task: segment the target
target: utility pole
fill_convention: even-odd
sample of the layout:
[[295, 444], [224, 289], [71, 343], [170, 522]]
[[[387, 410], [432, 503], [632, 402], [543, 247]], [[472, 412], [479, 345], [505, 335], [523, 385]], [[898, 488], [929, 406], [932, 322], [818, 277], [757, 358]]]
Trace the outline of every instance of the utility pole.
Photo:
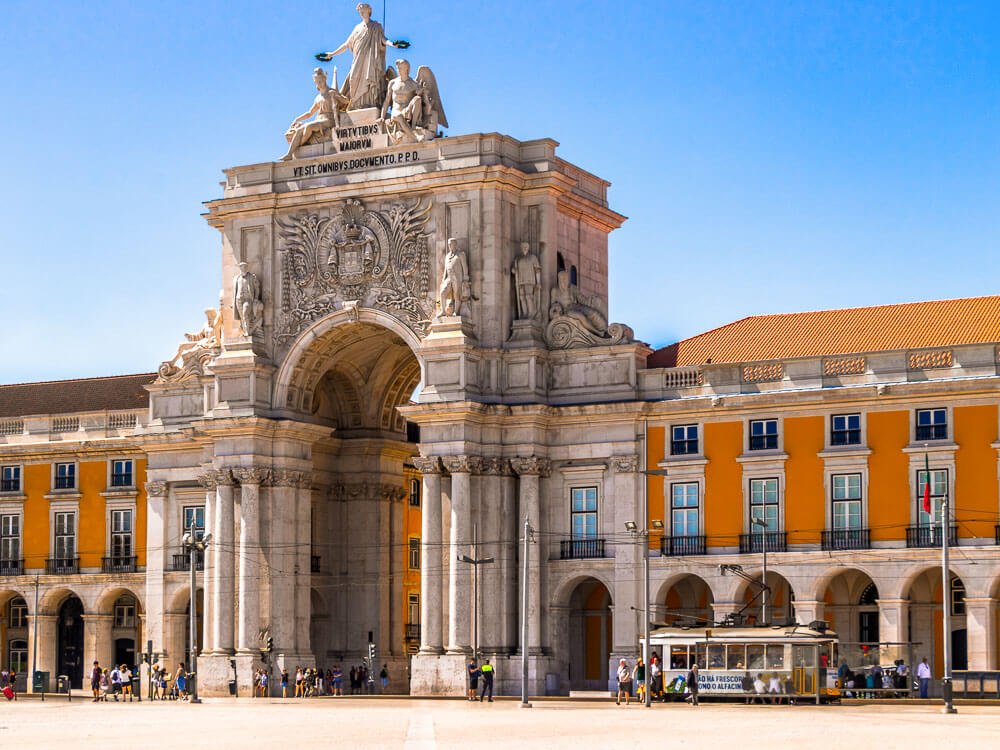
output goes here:
[[32, 682], [32, 693], [34, 689], [34, 677], [38, 670], [37, 660], [38, 642], [38, 628], [39, 606], [39, 577], [36, 573], [34, 584], [34, 614], [32, 626], [33, 631], [32, 668], [31, 672]]
[[[949, 537], [950, 529], [949, 498], [946, 490], [942, 504], [941, 523], [942, 554], [943, 602], [943, 644], [944, 652], [943, 657], [944, 673], [942, 683], [942, 695], [944, 702], [943, 712], [949, 714], [958, 713], [953, 703], [952, 688], [951, 639], [951, 617], [952, 597], [951, 580], [949, 568]], [[929, 473], [926, 482], [931, 482]]]
[[529, 520], [526, 516], [524, 523], [522, 574], [521, 632], [522, 670], [522, 695], [521, 708], [530, 708], [531, 704], [528, 700], [528, 680], [529, 676], [528, 657], [528, 615], [527, 611], [529, 599], [528, 593], [529, 571], [529, 541], [531, 530]]
[[766, 535], [767, 523], [763, 518], [752, 518], [752, 524], [761, 528], [761, 546], [763, 559], [762, 566], [762, 593], [761, 614], [760, 623], [764, 627], [767, 623], [768, 589], [766, 582], [767, 568], [767, 539]]
[[473, 531], [473, 558], [466, 555], [458, 555], [458, 561], [473, 565], [474, 593], [474, 600], [473, 604], [474, 612], [473, 645], [473, 655], [477, 665], [479, 658], [479, 604], [478, 581], [478, 573], [479, 565], [495, 563], [494, 557], [479, 558], [478, 541], [478, 523], [475, 523]]
[[184, 535], [184, 543], [188, 550], [189, 558], [190, 592], [189, 619], [189, 637], [190, 641], [189, 656], [190, 689], [191, 695], [190, 702], [197, 704], [201, 702], [197, 692], [197, 672], [196, 668], [197, 656], [197, 622], [196, 599], [196, 560], [198, 551], [203, 554], [211, 538], [210, 532], [199, 540], [193, 530]]

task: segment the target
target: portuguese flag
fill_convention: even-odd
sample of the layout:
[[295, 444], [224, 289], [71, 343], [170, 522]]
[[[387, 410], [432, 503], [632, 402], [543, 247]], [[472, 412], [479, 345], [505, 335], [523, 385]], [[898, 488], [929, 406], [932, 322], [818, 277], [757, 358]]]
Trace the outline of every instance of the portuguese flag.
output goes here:
[[930, 473], [928, 456], [925, 452], [925, 483], [923, 493], [923, 509], [926, 513], [931, 514], [931, 485], [930, 481], [931, 477]]

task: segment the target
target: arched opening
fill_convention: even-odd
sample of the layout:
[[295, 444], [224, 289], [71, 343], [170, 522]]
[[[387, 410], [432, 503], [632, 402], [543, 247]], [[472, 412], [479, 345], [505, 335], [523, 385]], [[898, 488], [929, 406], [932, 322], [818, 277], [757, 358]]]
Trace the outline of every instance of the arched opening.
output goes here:
[[[744, 603], [745, 608], [743, 612], [745, 621], [750, 624], [787, 625], [796, 623], [794, 608], [795, 594], [787, 579], [770, 569], [767, 573], [766, 583], [769, 588], [767, 596], [766, 614], [763, 623], [761, 622], [763, 602], [761, 587], [758, 583], [748, 583], [743, 586], [741, 599]], [[757, 575], [755, 579], [759, 580], [761, 576]]]
[[[196, 647], [199, 653], [203, 650], [204, 622], [203, 617], [203, 589], [196, 589], [195, 603], [196, 607], [195, 614], [196, 623], [195, 627], [196, 631]], [[191, 645], [190, 630], [190, 597], [188, 597], [188, 602], [184, 609], [183, 627], [184, 635], [184, 659], [185, 663], [190, 664]]]
[[611, 597], [605, 585], [592, 577], [578, 583], [570, 597], [569, 616], [569, 676], [570, 688], [576, 690], [607, 690], [609, 685], [609, 663], [612, 641]]
[[880, 639], [877, 601], [879, 597], [878, 589], [868, 574], [856, 569], [846, 569], [833, 576], [820, 594], [820, 598], [824, 603], [825, 618], [842, 642], [876, 644]]
[[114, 663], [119, 665], [124, 664], [128, 665], [134, 669], [138, 663], [137, 654], [137, 645], [140, 641], [139, 626], [139, 606], [137, 598], [130, 592], [125, 591], [115, 599], [112, 608], [112, 631], [111, 635], [114, 646]]
[[710, 626], [714, 620], [713, 602], [714, 596], [707, 583], [696, 575], [688, 574], [673, 583], [664, 593], [660, 601], [663, 609], [659, 612], [654, 612], [657, 622], [670, 626]]
[[332, 646], [329, 639], [329, 632], [330, 618], [323, 598], [316, 589], [311, 589], [311, 596], [310, 641], [318, 667], [325, 668], [325, 664], [331, 656]]
[[[61, 604], [58, 611], [56, 631], [57, 635], [57, 654], [56, 663], [59, 675], [64, 675], [69, 678], [71, 687], [78, 689], [82, 687], [83, 673], [83, 647], [84, 625], [83, 620], [84, 608], [82, 602], [75, 594], [71, 594]], [[51, 676], [51, 685], [54, 685], [55, 676]]]
[[18, 692], [23, 692], [27, 683], [28, 667], [28, 609], [25, 599], [15, 592], [4, 592], [0, 597], [0, 601], [4, 602], [1, 608], [6, 621], [6, 626], [3, 630], [4, 641], [0, 658], [2, 669], [17, 673], [15, 688]]
[[943, 674], [944, 651], [942, 647], [944, 632], [944, 606], [950, 606], [951, 648], [952, 670], [963, 670], [968, 668], [968, 659], [965, 602], [965, 585], [961, 578], [951, 572], [951, 597], [947, 605], [943, 600], [943, 590], [941, 570], [937, 567], [925, 570], [913, 578], [903, 596], [909, 600], [908, 640], [918, 645], [915, 662], [927, 656], [936, 678]]

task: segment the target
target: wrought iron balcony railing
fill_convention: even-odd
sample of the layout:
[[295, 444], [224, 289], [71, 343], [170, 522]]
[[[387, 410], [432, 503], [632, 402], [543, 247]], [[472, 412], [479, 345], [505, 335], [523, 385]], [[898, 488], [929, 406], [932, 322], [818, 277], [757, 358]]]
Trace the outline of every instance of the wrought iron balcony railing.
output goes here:
[[113, 556], [102, 558], [102, 573], [131, 573], [136, 572], [137, 566], [137, 556]]
[[[190, 567], [189, 556], [188, 552], [174, 553], [168, 570], [174, 571], [189, 571]], [[204, 570], [204, 552], [198, 550], [195, 555], [195, 569], [198, 571]]]
[[665, 556], [678, 556], [701, 555], [706, 554], [706, 536], [664, 536], [661, 541], [661, 554]]
[[[932, 526], [928, 525], [908, 526], [906, 535], [908, 548], [926, 548], [941, 547], [942, 543], [941, 525]], [[953, 524], [949, 526], [948, 541], [949, 545], [953, 546], [957, 545], [957, 525]]]
[[560, 543], [560, 559], [578, 559], [601, 558], [605, 557], [605, 539], [587, 538], [585, 539], [578, 539], [562, 540]]
[[749, 534], [740, 534], [740, 553], [760, 553], [766, 550], [768, 552], [784, 552], [787, 548], [787, 532], [761, 532]]
[[838, 529], [822, 531], [822, 549], [825, 551], [870, 549], [870, 529]]
[[46, 560], [46, 574], [75, 574], [79, 573], [79, 558], [75, 557], [65, 558], [50, 558]]
[[0, 560], [0, 576], [15, 576], [23, 574], [23, 559], [12, 559], [10, 560]]

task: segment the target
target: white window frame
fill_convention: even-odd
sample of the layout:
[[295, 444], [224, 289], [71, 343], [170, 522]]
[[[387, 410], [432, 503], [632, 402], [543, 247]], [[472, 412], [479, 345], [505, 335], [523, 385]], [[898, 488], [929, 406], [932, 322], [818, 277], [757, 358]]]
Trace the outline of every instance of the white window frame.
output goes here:
[[[8, 643], [8, 658], [7, 665], [8, 669], [16, 669], [19, 675], [27, 673], [28, 657], [28, 638], [12, 638]], [[22, 647], [15, 648], [15, 643], [19, 644], [24, 643], [23, 649]], [[16, 665], [14, 656], [16, 652], [19, 656]]]
[[[825, 414], [825, 449], [833, 451], [846, 451], [864, 449], [867, 447], [867, 426], [866, 413], [862, 411], [838, 410]], [[832, 440], [833, 435], [834, 419], [838, 417], [850, 417], [855, 416], [859, 417], [860, 442], [856, 443], [842, 444], [834, 444]]]
[[18, 495], [24, 493], [24, 465], [19, 463], [5, 463], [0, 466], [0, 480], [5, 479], [4, 475], [8, 469], [16, 470], [18, 482], [17, 489], [7, 490], [0, 489], [0, 494], [9, 495]]
[[[68, 492], [70, 493], [79, 491], [79, 464], [75, 461], [59, 461], [51, 463], [51, 468], [50, 485], [52, 492]], [[59, 478], [59, 467], [66, 466], [71, 467], [72, 478], [73, 480], [71, 486], [65, 487], [58, 487], [57, 482]]]
[[[773, 504], [776, 508], [775, 524], [777, 528], [765, 530], [765, 533], [781, 533], [785, 530], [784, 517], [784, 477], [773, 473], [745, 477], [746, 487], [746, 534], [760, 533], [752, 522], [752, 508], [756, 507], [753, 501], [753, 493], [752, 488], [754, 482], [775, 480], [776, 484], [776, 500]], [[763, 503], [761, 507], [767, 507], [773, 503]]]
[[[52, 534], [51, 559], [62, 560], [75, 560], [79, 558], [78, 538], [79, 534], [78, 520], [79, 516], [78, 509], [75, 507], [71, 509], [67, 508], [58, 508], [53, 510], [52, 517]], [[69, 555], [60, 554], [58, 548], [58, 540], [61, 538], [72, 538], [73, 542], [73, 554]], [[67, 516], [72, 518], [72, 522], [73, 530], [71, 535], [63, 534], [59, 534], [59, 522], [60, 516]]]
[[407, 562], [409, 570], [420, 570], [421, 566], [421, 554], [422, 550], [421, 537], [417, 536], [408, 536], [407, 552], [408, 556]]
[[[694, 508], [696, 515], [695, 533], [683, 535], [687, 538], [703, 536], [704, 530], [703, 496], [702, 483], [696, 480], [689, 479], [679, 481], [669, 482], [668, 496], [669, 512], [664, 519], [669, 526], [669, 535], [674, 538], [679, 537], [674, 527], [674, 507], [673, 503], [675, 487], [694, 487], [696, 502]], [[691, 506], [684, 506], [687, 510]]]
[[[702, 429], [702, 425], [695, 421], [684, 421], [670, 424], [666, 426], [665, 433], [665, 451], [666, 455], [679, 460], [697, 458], [703, 456], [704, 451]], [[674, 439], [673, 434], [674, 430], [682, 428], [694, 428], [695, 432], [695, 439], [697, 450], [692, 453], [673, 453], [673, 447]]]
[[[197, 539], [203, 538], [207, 530], [205, 525], [207, 521], [205, 504], [187, 504], [182, 506], [181, 511], [181, 530], [182, 536], [188, 533], [190, 529], [188, 522], [188, 515], [189, 511], [194, 512], [196, 516], [199, 510], [201, 514], [202, 524], [200, 528], [200, 534], [196, 534]], [[317, 528], [314, 523], [313, 528]], [[196, 524], [194, 528], [199, 528]]]
[[[948, 406], [935, 405], [931, 406], [920, 406], [916, 407], [911, 410], [911, 430], [912, 442], [915, 444], [921, 444], [925, 443], [936, 444], [946, 443], [952, 440], [954, 431], [953, 412], [952, 407]], [[945, 413], [945, 436], [942, 438], [917, 438], [917, 430], [919, 429], [918, 416], [919, 412], [937, 412], [941, 411]]]
[[[601, 537], [600, 531], [601, 489], [599, 483], [583, 483], [568, 486], [569, 518], [569, 538], [575, 541], [597, 539]], [[578, 515], [594, 515], [594, 527], [592, 536], [574, 536], [574, 518]], [[575, 492], [594, 490], [594, 510], [574, 511], [573, 502]]]
[[422, 503], [422, 483], [420, 479], [416, 478], [410, 478], [408, 501], [409, 507], [420, 508]]
[[[136, 470], [137, 466], [135, 458], [112, 458], [108, 460], [108, 472], [107, 487], [112, 491], [121, 491], [134, 490], [136, 487]], [[115, 475], [114, 467], [117, 462], [129, 462], [131, 465], [130, 471], [131, 483], [126, 485], [117, 485], [113, 484]]]
[[[838, 471], [829, 473], [828, 482], [829, 508], [827, 529], [834, 532], [839, 531], [861, 531], [867, 528], [867, 509], [865, 500], [866, 492], [866, 478], [865, 473], [858, 471]], [[859, 509], [859, 526], [855, 528], [836, 528], [835, 523], [836, 515], [834, 511], [837, 504], [843, 504], [857, 502]], [[835, 489], [838, 478], [842, 477], [846, 478], [858, 476], [858, 498], [852, 498], [836, 499], [836, 493]]]
[[[744, 429], [744, 441], [743, 446], [745, 455], [772, 455], [784, 452], [784, 439], [783, 417], [765, 416], [767, 417], [753, 417], [746, 419]], [[755, 422], [769, 422], [772, 421], [776, 423], [776, 448], [771, 448], [751, 449], [751, 436], [752, 424]]]
[[135, 600], [130, 604], [122, 604], [119, 600], [114, 603], [113, 627], [120, 629], [128, 629], [135, 628], [137, 623], [137, 606]]
[[[135, 512], [133, 507], [113, 507], [108, 510], [109, 519], [108, 540], [108, 557], [120, 560], [124, 560], [135, 557]], [[127, 539], [127, 554], [115, 553], [116, 543], [117, 538]], [[116, 521], [120, 518], [128, 518], [128, 531], [116, 529]]]
[[[407, 624], [414, 625], [420, 625], [420, 594], [417, 592], [409, 592], [407, 599]], [[416, 617], [412, 617], [415, 613]]]
[[[950, 491], [952, 476], [948, 468], [931, 466], [929, 470], [931, 478], [931, 503], [932, 511], [926, 523], [924, 520], [926, 515], [923, 508], [924, 481], [921, 481], [921, 474], [925, 473], [926, 469], [922, 467], [917, 469], [917, 475], [914, 480], [914, 484], [917, 488], [917, 493], [914, 499], [916, 507], [917, 521], [916, 526], [923, 527], [930, 527], [940, 524], [941, 508], [945, 498], [951, 498]], [[942, 486], [935, 480], [940, 473], [944, 473], [943, 492], [938, 493], [935, 490]], [[954, 517], [954, 513], [949, 505], [949, 523]]]
[[[8, 612], [9, 620], [8, 629], [18, 630], [27, 628], [28, 624], [28, 609], [26, 601], [22, 597], [16, 596], [10, 600], [8, 607]], [[17, 609], [20, 616], [20, 623], [15, 619], [14, 610]], [[19, 599], [24, 603], [19, 605], [14, 603]]]
[[[0, 509], [0, 560], [11, 562], [21, 561], [23, 552], [23, 515], [19, 512], [10, 512]], [[5, 554], [8, 539], [16, 539], [16, 543], [17, 553], [12, 556]], [[7, 535], [8, 518], [16, 525], [16, 534]]]

